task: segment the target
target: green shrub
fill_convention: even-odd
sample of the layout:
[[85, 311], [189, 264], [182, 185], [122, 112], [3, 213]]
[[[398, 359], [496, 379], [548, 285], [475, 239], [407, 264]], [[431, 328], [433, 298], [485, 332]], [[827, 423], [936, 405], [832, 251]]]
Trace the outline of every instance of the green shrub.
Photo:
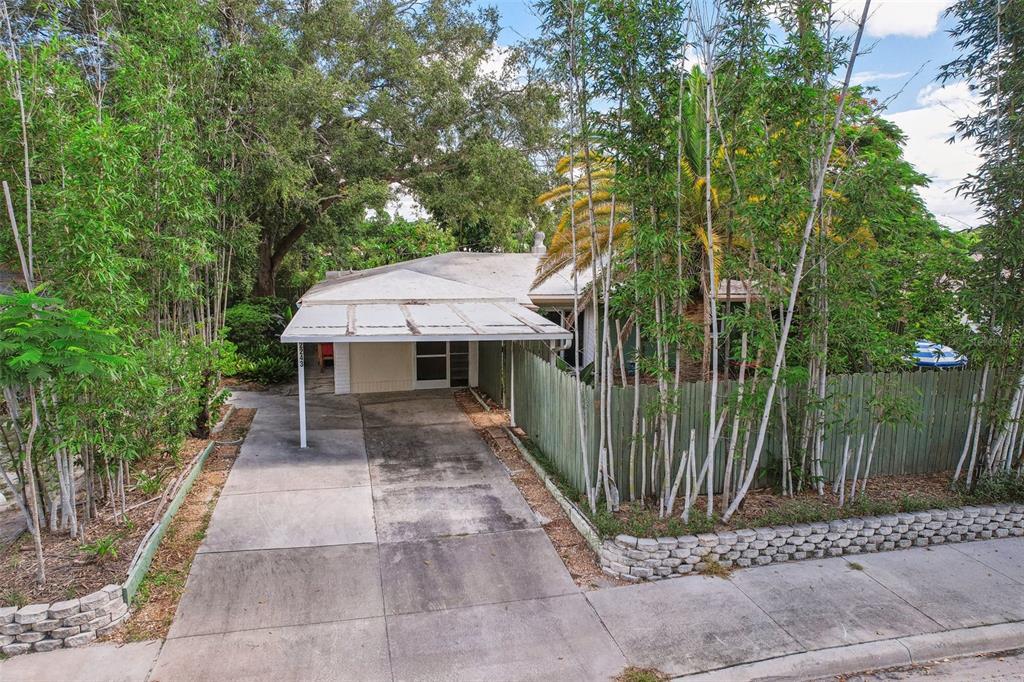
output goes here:
[[163, 472], [157, 472], [150, 474], [144, 470], [137, 473], [136, 482], [136, 487], [142, 492], [147, 495], [152, 495], [159, 491], [165, 476]]
[[227, 308], [225, 315], [226, 338], [234, 344], [242, 355], [249, 356], [262, 349], [268, 341], [279, 341], [279, 337], [287, 325], [288, 304], [282, 299], [268, 297], [240, 303]]
[[973, 490], [967, 491], [965, 487], [961, 487], [960, 491], [968, 504], [988, 504], [1018, 502], [1024, 502], [1024, 478], [1018, 478], [1013, 472], [1001, 472], [994, 475], [981, 478], [975, 482]]
[[99, 561], [109, 558], [115, 560], [118, 556], [118, 536], [110, 534], [100, 538], [91, 543], [84, 544], [80, 546], [80, 550], [84, 553]]
[[238, 359], [231, 373], [238, 378], [265, 384], [281, 383], [295, 376], [296, 366], [293, 345], [280, 343], [280, 338], [289, 318], [289, 307], [283, 299], [262, 298], [229, 307], [225, 314], [226, 340], [234, 346]]

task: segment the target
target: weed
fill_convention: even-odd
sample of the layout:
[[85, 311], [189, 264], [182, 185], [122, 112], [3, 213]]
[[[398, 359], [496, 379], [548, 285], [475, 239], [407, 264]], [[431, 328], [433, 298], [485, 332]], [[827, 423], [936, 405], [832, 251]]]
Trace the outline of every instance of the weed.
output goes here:
[[704, 576], [727, 579], [734, 569], [730, 566], [726, 566], [716, 560], [704, 560], [704, 567], [701, 572]]
[[968, 504], [991, 504], [1009, 502], [1024, 502], [1024, 478], [1019, 478], [1013, 473], [1006, 472], [982, 478], [975, 482], [972, 490], [968, 491], [963, 485], [959, 486], [958, 490]]
[[601, 509], [595, 514], [591, 515], [591, 519], [599, 534], [603, 537], [613, 537], [621, 533], [621, 524], [614, 514], [605, 509]]
[[864, 571], [865, 567], [860, 563], [851, 561], [852, 562], [848, 562], [848, 567], [852, 570], [860, 571]]
[[628, 667], [616, 678], [616, 682], [661, 682], [668, 679], [666, 675], [657, 669], [646, 668]]
[[910, 513], [938, 508], [944, 508], [959, 505], [958, 501], [936, 497], [909, 495], [905, 495], [899, 503], [899, 511]]
[[92, 557], [97, 561], [102, 561], [106, 559], [116, 559], [118, 556], [118, 551], [117, 544], [119, 539], [118, 535], [109, 534], [90, 543], [80, 545], [80, 550], [84, 553]]
[[20, 608], [28, 604], [28, 598], [24, 594], [17, 590], [10, 590], [3, 594], [2, 598], [0, 598], [0, 603]]
[[148, 474], [144, 469], [137, 474], [136, 487], [142, 492], [147, 495], [152, 495], [159, 491], [162, 485], [165, 475], [163, 472], [157, 472], [153, 474]]

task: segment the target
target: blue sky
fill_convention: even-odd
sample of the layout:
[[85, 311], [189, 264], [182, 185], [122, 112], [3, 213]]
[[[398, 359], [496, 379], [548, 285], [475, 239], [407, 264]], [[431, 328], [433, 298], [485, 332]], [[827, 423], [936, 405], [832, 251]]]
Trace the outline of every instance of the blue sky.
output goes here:
[[[952, 145], [944, 143], [952, 134], [952, 121], [974, 108], [974, 99], [964, 83], [938, 83], [937, 77], [940, 67], [954, 56], [953, 40], [947, 34], [952, 22], [941, 15], [949, 0], [874, 0], [862, 48], [855, 70], [855, 81], [878, 88], [877, 97], [883, 101], [891, 99], [885, 114], [900, 126], [908, 136], [904, 154], [918, 169], [931, 178], [932, 184], [921, 192], [926, 202], [939, 221], [954, 230], [977, 224], [977, 215], [973, 206], [956, 196], [953, 190], [963, 177], [977, 166], [973, 145], [959, 141]], [[501, 15], [501, 44], [509, 45], [538, 34], [539, 20], [526, 0], [481, 1], [479, 6], [496, 6]], [[859, 16], [862, 0], [835, 0], [839, 10]]]

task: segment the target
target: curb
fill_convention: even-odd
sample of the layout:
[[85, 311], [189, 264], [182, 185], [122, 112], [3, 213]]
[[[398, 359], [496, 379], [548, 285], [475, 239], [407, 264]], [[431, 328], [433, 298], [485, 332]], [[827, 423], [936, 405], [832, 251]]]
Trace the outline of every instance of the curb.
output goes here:
[[532, 455], [528, 449], [509, 427], [501, 427], [512, 441], [528, 464], [532, 467], [547, 489], [566, 514], [572, 524], [588, 543], [592, 550], [600, 556], [601, 540], [598, 532], [580, 509], [569, 499], [559, 489], [552, 478]]
[[805, 680], [810, 678], [857, 673], [863, 671], [919, 664], [939, 659], [952, 658], [1017, 649], [1024, 645], [1024, 622], [1012, 622], [909, 636], [797, 653], [705, 672], [680, 676], [672, 679], [688, 682], [733, 682], [737, 680]]

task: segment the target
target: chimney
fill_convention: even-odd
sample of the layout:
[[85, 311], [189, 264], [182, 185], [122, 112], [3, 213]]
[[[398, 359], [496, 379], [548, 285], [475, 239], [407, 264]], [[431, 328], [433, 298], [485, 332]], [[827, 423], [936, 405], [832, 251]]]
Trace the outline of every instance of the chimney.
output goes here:
[[530, 253], [541, 255], [546, 254], [546, 247], [544, 243], [545, 235], [543, 231], [537, 231], [534, 236], [534, 242]]

